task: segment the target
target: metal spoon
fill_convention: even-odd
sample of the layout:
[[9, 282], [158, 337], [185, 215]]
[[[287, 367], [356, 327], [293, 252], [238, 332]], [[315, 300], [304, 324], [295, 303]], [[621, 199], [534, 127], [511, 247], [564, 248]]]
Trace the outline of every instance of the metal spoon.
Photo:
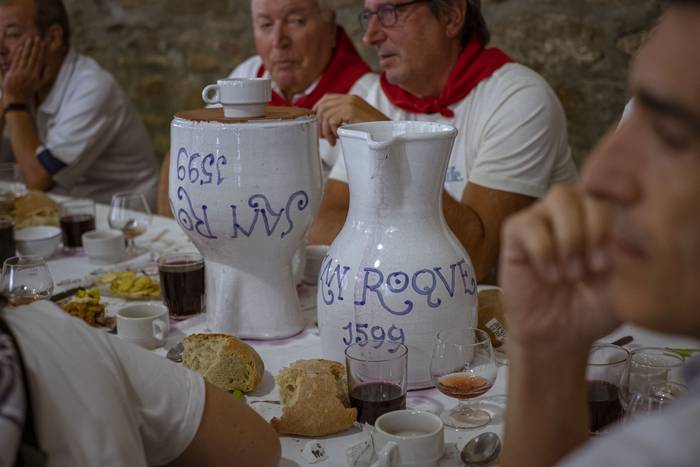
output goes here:
[[184, 350], [184, 346], [182, 341], [170, 348], [167, 352], [166, 357], [171, 360], [178, 363], [182, 362], [182, 354]]
[[492, 432], [484, 432], [471, 439], [463, 448], [460, 456], [462, 461], [469, 466], [486, 466], [496, 460], [501, 450], [501, 441], [498, 435]]

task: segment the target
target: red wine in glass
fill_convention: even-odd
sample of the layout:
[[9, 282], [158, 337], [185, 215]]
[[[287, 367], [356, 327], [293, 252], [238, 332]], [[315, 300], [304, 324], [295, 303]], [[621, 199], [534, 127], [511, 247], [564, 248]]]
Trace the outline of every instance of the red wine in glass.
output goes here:
[[95, 230], [95, 217], [90, 214], [72, 214], [61, 217], [60, 222], [62, 233], [64, 247], [73, 248], [77, 248], [82, 247], [82, 234], [89, 231]]
[[590, 418], [590, 432], [595, 433], [601, 431], [604, 427], [621, 419], [623, 415], [623, 409], [619, 397], [619, 387], [609, 382], [600, 380], [592, 380], [587, 382], [588, 403]]
[[355, 386], [349, 393], [351, 406], [357, 408], [358, 414], [357, 420], [362, 423], [368, 423], [373, 425], [378, 417], [386, 413], [406, 408], [406, 396], [398, 385], [387, 382], [371, 382]]
[[204, 310], [205, 290], [205, 271], [203, 261], [197, 262], [183, 260], [181, 261], [172, 261], [165, 264], [159, 264], [159, 272], [163, 299], [169, 310], [171, 318], [178, 320], [200, 313]]

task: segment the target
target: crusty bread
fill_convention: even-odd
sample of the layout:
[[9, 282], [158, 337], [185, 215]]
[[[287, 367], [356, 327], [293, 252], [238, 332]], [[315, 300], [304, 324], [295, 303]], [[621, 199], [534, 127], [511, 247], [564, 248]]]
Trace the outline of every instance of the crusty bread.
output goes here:
[[224, 334], [194, 334], [184, 338], [183, 365], [201, 374], [211, 383], [225, 390], [231, 390], [238, 389], [244, 392], [249, 392], [254, 390], [260, 382], [264, 373], [264, 365], [260, 356], [251, 346], [235, 337]]
[[307, 436], [321, 436], [345, 430], [352, 426], [357, 417], [357, 410], [349, 407], [345, 369], [343, 365], [334, 361], [324, 360], [300, 360], [281, 370], [275, 379], [280, 388], [280, 395], [283, 406], [283, 411], [281, 419], [273, 418], [271, 423], [279, 433]]

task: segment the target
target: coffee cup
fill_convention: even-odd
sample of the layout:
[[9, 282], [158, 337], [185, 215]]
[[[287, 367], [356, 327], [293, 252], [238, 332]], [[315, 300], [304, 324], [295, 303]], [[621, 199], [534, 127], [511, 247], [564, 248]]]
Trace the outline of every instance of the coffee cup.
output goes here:
[[413, 410], [399, 410], [383, 414], [376, 420], [372, 437], [376, 458], [370, 467], [436, 467], [444, 452], [444, 430], [443, 423], [439, 417], [428, 412]]
[[229, 78], [227, 79], [219, 79], [216, 84], [209, 84], [202, 90], [202, 98], [207, 104], [214, 105], [220, 104], [223, 108], [225, 117], [230, 118], [249, 118], [261, 116], [265, 114], [267, 104], [271, 98], [271, 83], [269, 78]]
[[161, 304], [136, 304], [122, 307], [117, 313], [117, 334], [124, 340], [148, 349], [154, 349], [163, 345], [168, 334], [169, 328], [168, 310], [166, 306]]
[[117, 262], [123, 259], [125, 251], [125, 243], [123, 234], [117, 231], [97, 230], [93, 230], [83, 234], [81, 238], [84, 251], [91, 260], [99, 262]]

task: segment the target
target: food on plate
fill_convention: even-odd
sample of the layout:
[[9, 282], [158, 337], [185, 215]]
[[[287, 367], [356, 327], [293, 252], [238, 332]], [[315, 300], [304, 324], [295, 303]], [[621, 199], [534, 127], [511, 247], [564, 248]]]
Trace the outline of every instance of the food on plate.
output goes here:
[[322, 436], [342, 431], [351, 427], [357, 418], [357, 410], [349, 407], [345, 367], [336, 361], [318, 359], [300, 360], [281, 370], [275, 378], [280, 390], [280, 395], [283, 406], [281, 419], [273, 418], [271, 423], [279, 433], [307, 436]]
[[105, 305], [100, 302], [100, 292], [98, 287], [93, 287], [87, 290], [81, 289], [71, 298], [66, 302], [61, 304], [61, 308], [72, 316], [76, 317], [81, 319], [91, 326], [100, 326], [114, 329], [116, 323], [114, 317], [107, 316], [105, 312]]
[[135, 298], [160, 298], [160, 285], [158, 281], [145, 275], [136, 273], [132, 271], [121, 271], [119, 272], [108, 272], [99, 277], [98, 282], [103, 285], [108, 287], [107, 293], [118, 297]]
[[264, 365], [260, 356], [251, 346], [237, 338], [231, 335], [211, 333], [213, 334], [194, 334], [187, 337], [183, 340], [183, 365], [202, 374], [207, 381], [227, 391], [240, 390], [244, 392], [254, 391], [262, 379], [264, 372]]
[[19, 230], [26, 227], [44, 225], [59, 226], [59, 205], [45, 193], [37, 191], [31, 191], [26, 194], [19, 196], [15, 199], [15, 229]]

